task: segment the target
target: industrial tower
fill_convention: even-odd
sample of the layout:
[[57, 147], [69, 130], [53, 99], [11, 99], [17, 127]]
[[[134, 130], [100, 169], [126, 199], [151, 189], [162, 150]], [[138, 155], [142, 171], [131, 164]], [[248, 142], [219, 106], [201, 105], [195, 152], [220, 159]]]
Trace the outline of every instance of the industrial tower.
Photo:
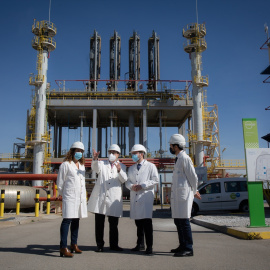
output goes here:
[[193, 104], [193, 134], [189, 135], [195, 139], [190, 140], [194, 142], [195, 158], [194, 160], [197, 167], [204, 167], [204, 149], [203, 126], [203, 116], [202, 101], [203, 87], [208, 86], [208, 77], [201, 76], [201, 69], [202, 59], [201, 53], [206, 50], [207, 46], [204, 37], [206, 34], [206, 29], [204, 24], [193, 23], [186, 26], [183, 30], [183, 35], [187, 40], [184, 46], [184, 51], [190, 54], [191, 62], [191, 74], [193, 89], [192, 88]]
[[[47, 133], [46, 96], [47, 82], [48, 56], [51, 51], [55, 50], [56, 46], [56, 43], [53, 38], [56, 34], [56, 28], [52, 22], [46, 21], [41, 21], [39, 22], [34, 20], [34, 24], [32, 26], [32, 32], [35, 36], [32, 41], [32, 46], [37, 52], [37, 68], [38, 74], [31, 76], [29, 80], [29, 84], [35, 86], [35, 106], [36, 110], [35, 119], [35, 131], [30, 138], [26, 143], [33, 145], [33, 174], [42, 174], [43, 172], [44, 160], [46, 152], [45, 150], [45, 146], [49, 141], [49, 137]], [[42, 186], [42, 181], [34, 181], [32, 186]]]

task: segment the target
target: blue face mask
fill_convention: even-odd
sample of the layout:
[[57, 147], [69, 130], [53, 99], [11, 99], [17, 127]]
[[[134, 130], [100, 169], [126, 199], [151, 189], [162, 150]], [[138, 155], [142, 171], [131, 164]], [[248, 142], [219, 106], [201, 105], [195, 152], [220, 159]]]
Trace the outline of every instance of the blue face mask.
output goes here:
[[138, 155], [134, 154], [132, 156], [132, 160], [135, 162], [137, 162], [139, 159]]
[[75, 155], [74, 156], [76, 160], [80, 160], [82, 157], [82, 153], [80, 152], [75, 152]]

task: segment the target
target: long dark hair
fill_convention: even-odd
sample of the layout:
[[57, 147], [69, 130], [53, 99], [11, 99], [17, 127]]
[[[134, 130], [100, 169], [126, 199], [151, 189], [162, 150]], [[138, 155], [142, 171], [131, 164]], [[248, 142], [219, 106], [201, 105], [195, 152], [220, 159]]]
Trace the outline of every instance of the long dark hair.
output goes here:
[[[66, 155], [64, 159], [64, 161], [69, 161], [67, 162], [71, 163], [71, 161], [73, 161], [75, 153], [76, 148], [71, 148]], [[84, 165], [85, 163], [85, 158], [83, 157], [79, 160], [78, 160], [81, 165]]]

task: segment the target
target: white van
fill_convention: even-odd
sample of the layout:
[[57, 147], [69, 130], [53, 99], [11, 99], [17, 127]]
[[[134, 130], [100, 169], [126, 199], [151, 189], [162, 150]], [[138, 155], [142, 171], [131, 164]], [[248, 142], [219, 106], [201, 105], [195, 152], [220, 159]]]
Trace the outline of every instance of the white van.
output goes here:
[[201, 196], [201, 200], [194, 198], [192, 210], [192, 216], [195, 215], [199, 211], [222, 210], [239, 210], [245, 212], [249, 211], [248, 199], [247, 182], [247, 178], [219, 178], [221, 179], [211, 180], [205, 182], [198, 187], [198, 191], [200, 192]]

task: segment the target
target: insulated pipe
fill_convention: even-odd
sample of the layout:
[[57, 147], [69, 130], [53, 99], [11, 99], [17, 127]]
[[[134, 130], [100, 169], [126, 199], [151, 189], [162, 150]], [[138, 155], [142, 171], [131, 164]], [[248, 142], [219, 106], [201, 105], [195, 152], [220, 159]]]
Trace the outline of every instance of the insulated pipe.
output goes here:
[[0, 180], [23, 180], [34, 181], [38, 179], [43, 180], [51, 180], [55, 182], [56, 182], [57, 178], [57, 174], [0, 174]]

